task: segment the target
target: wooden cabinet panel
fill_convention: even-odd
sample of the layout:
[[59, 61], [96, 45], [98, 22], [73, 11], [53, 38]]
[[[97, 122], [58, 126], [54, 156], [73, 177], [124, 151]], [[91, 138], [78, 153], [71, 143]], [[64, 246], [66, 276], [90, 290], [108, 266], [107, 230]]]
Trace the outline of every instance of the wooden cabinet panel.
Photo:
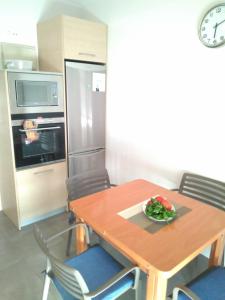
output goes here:
[[64, 54], [64, 58], [71, 59], [75, 59], [89, 61], [102, 62], [106, 62], [106, 54], [107, 32], [107, 28], [104, 24], [92, 22], [84, 20], [71, 17], [63, 16], [63, 24]]
[[19, 228], [19, 216], [17, 208], [16, 188], [14, 183], [15, 181], [15, 173], [14, 152], [12, 140], [11, 117], [10, 115], [8, 93], [7, 88], [6, 71], [0, 71], [0, 134], [1, 139], [0, 152], [0, 187], [2, 206], [4, 212], [12, 221]]
[[37, 24], [38, 49], [40, 70], [63, 72], [64, 70], [64, 59], [99, 62], [106, 63], [107, 55], [107, 28], [106, 24], [93, 22], [82, 19], [62, 15], [41, 23]]
[[28, 220], [35, 218], [53, 211], [66, 206], [66, 199], [67, 197], [65, 181], [66, 179], [66, 162], [58, 163], [35, 168], [28, 169], [16, 172], [18, 198], [21, 222], [22, 224]]
[[37, 28], [38, 49], [38, 53], [39, 65], [40, 70], [45, 71], [62, 72], [64, 67], [63, 58], [63, 47], [62, 30], [63, 32], [62, 23], [62, 17], [57, 17], [49, 21], [38, 23]]

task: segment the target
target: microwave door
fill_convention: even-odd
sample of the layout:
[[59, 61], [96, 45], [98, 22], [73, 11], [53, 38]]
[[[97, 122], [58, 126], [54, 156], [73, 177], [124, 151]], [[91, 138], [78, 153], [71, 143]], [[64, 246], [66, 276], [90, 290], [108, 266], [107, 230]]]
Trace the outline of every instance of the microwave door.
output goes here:
[[16, 80], [15, 84], [16, 94], [16, 102], [18, 107], [22, 107], [53, 106], [57, 106], [58, 100], [57, 83], [55, 82], [35, 81], [29, 80], [31, 81], [25, 80]]
[[25, 72], [18, 72], [8, 71], [7, 73], [9, 93], [9, 99], [10, 105], [11, 115], [26, 114], [64, 112], [63, 86], [63, 81], [62, 74], [58, 73], [32, 72], [33, 73]]

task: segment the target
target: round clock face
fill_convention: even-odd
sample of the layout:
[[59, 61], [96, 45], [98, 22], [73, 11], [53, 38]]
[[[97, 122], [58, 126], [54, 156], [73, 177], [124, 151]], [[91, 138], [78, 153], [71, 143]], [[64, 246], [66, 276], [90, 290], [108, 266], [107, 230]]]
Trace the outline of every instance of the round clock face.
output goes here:
[[225, 4], [220, 4], [210, 9], [203, 18], [203, 19], [200, 26], [199, 35], [200, 39], [205, 46], [210, 47], [216, 47], [221, 45], [225, 43]]

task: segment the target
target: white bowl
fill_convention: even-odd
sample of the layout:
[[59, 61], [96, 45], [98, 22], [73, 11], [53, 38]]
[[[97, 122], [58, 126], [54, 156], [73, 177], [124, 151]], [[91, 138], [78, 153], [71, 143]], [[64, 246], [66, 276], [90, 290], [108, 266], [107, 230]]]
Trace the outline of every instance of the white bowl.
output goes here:
[[25, 70], [32, 70], [33, 62], [29, 60], [20, 60], [12, 59], [10, 60], [5, 60], [5, 68], [8, 69]]
[[[155, 222], [163, 223], [171, 221], [176, 217], [176, 215], [173, 217], [169, 217], [171, 218], [160, 220], [155, 218], [151, 216], [148, 216], [146, 213], [146, 209], [147, 203], [151, 200], [149, 199], [145, 201], [142, 206], [143, 211], [147, 218], [148, 218]], [[171, 204], [172, 208], [172, 210], [176, 212], [176, 210], [174, 206], [174, 205]]]

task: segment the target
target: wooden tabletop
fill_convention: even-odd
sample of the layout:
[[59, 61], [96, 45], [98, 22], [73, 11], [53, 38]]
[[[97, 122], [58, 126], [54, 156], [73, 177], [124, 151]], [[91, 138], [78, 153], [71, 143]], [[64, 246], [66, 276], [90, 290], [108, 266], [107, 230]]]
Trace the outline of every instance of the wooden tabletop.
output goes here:
[[[143, 271], [148, 272], [152, 270], [162, 273], [165, 277], [169, 278], [196, 256], [207, 246], [211, 244], [219, 238], [225, 231], [225, 212], [198, 201], [161, 187], [144, 180], [136, 180], [126, 184], [91, 195], [71, 202], [70, 206], [76, 215], [89, 225], [106, 240], [116, 247], [121, 252], [137, 264]], [[174, 220], [172, 223], [165, 226], [155, 233], [150, 233], [138, 226], [118, 215], [118, 213], [157, 194], [167, 198], [168, 200], [191, 209], [188, 213]]]

